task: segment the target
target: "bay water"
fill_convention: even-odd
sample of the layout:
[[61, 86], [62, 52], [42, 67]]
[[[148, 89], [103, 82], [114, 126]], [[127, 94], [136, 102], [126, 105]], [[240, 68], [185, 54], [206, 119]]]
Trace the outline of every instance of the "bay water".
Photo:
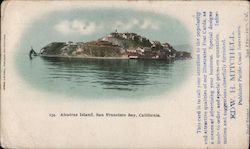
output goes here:
[[116, 99], [120, 98], [127, 99], [136, 99], [141, 100], [145, 97], [159, 96], [159, 95], [170, 92], [171, 90], [178, 89], [188, 77], [192, 66], [192, 59], [168, 61], [166, 60], [140, 59], [99, 59], [77, 58], [66, 58], [44, 57], [34, 57], [31, 59], [26, 55], [18, 57], [17, 66], [21, 77], [35, 89], [38, 89], [42, 91], [58, 94], [70, 97], [74, 97], [75, 96], [83, 98], [99, 99], [100, 98]]

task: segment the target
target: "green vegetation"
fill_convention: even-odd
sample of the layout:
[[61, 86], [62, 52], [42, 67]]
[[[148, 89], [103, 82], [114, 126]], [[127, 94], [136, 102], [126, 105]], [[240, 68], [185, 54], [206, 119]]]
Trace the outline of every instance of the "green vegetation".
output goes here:
[[82, 46], [81, 49], [82, 49], [82, 53], [80, 53], [85, 55], [86, 56], [103, 57], [119, 57], [120, 55], [120, 50], [117, 48], [108, 47], [92, 46]]
[[134, 33], [117, 33], [117, 32], [101, 38], [95, 41], [87, 42], [86, 43], [80, 42], [76, 43], [70, 42], [67, 43], [63, 42], [53, 42], [41, 49], [40, 55], [45, 56], [67, 56], [88, 57], [111, 57], [144, 58], [164, 59], [175, 58], [191, 58], [191, 54], [189, 52], [177, 51], [168, 43], [161, 44], [159, 41], [154, 41], [152, 42], [148, 39]]

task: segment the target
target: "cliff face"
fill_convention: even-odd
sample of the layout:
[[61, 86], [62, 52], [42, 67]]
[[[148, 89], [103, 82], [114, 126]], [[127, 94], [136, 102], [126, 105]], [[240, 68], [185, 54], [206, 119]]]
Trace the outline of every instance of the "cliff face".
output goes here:
[[112, 57], [135, 58], [145, 58], [152, 59], [150, 58], [159, 59], [182, 58], [190, 58], [191, 54], [188, 52], [178, 51], [173, 48], [169, 43], [161, 43], [157, 41], [151, 41], [148, 39], [134, 33], [112, 33], [95, 41], [85, 42], [79, 42], [75, 43], [71, 42], [54, 42], [42, 48], [40, 52], [40, 56], [63, 56], [86, 57]]

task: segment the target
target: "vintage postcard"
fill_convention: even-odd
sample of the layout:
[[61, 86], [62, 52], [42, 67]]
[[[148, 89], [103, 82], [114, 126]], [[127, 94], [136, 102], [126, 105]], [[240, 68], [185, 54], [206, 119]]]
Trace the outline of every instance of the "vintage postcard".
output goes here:
[[19, 1], [11, 0], [1, 3], [1, 147], [6, 148], [170, 148], [229, 148], [246, 149], [249, 145], [249, 19], [249, 1], [220, 1], [216, 2], [202, 1], [91, 1]]

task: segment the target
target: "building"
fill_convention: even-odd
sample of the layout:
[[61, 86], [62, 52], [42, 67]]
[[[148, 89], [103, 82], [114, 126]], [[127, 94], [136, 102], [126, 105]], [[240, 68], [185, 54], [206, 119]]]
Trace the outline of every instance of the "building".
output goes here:
[[136, 50], [136, 52], [140, 54], [141, 56], [143, 54], [145, 50], [143, 50], [145, 49], [141, 47], [137, 47]]
[[128, 55], [129, 59], [138, 59], [138, 56], [136, 55], [129, 55], [129, 57]]
[[137, 53], [136, 49], [134, 48], [128, 48], [127, 51], [129, 53]]
[[128, 38], [125, 32], [124, 34], [123, 32], [122, 37], [122, 38], [127, 39]]

